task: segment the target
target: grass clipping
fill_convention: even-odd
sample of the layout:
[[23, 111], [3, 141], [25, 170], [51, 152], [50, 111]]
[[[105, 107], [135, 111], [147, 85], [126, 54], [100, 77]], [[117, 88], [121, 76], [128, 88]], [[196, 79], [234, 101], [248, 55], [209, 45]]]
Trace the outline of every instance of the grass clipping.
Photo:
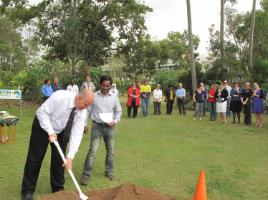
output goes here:
[[[133, 185], [127, 184], [123, 184], [119, 186], [111, 189], [99, 190], [84, 193], [90, 198], [87, 199], [92, 200], [175, 200], [175, 199], [160, 193], [151, 189], [144, 188], [140, 186]], [[38, 199], [41, 200], [79, 200], [79, 196], [77, 192], [65, 190], [60, 192], [55, 193], [46, 195]]]

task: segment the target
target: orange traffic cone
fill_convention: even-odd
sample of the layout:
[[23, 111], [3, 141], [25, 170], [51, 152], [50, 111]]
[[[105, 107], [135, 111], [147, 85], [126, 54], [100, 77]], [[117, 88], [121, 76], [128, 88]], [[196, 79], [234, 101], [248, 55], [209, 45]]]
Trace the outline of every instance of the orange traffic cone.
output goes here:
[[196, 190], [193, 200], [207, 200], [206, 188], [205, 177], [205, 173], [206, 172], [202, 171], [201, 170], [198, 182], [196, 188]]

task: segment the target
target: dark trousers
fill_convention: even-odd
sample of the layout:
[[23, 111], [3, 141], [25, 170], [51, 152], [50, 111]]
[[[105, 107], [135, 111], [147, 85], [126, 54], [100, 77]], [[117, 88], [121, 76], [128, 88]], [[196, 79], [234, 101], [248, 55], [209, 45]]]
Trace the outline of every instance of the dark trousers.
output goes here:
[[[36, 116], [32, 125], [32, 131], [30, 139], [29, 148], [26, 162], [24, 170], [24, 174], [22, 184], [22, 188], [21, 193], [24, 195], [28, 193], [32, 194], [35, 190], [42, 162], [46, 152], [49, 142], [48, 137], [48, 133], [42, 129]], [[52, 192], [56, 192], [60, 190], [64, 189], [64, 182], [65, 184], [64, 173], [63, 162], [54, 144], [50, 144], [51, 148], [51, 154], [50, 177], [50, 181]], [[63, 152], [65, 155], [67, 143], [63, 144], [63, 133], [57, 134], [57, 139]]]
[[165, 113], [170, 114], [171, 114], [173, 109], [173, 102], [175, 101], [171, 100], [167, 100], [166, 104], [167, 112]]
[[154, 104], [154, 114], [156, 115], [160, 115], [161, 113], [161, 102], [153, 102]]
[[137, 116], [138, 106], [135, 105], [135, 101], [134, 103], [133, 101], [131, 106], [128, 106], [127, 111], [128, 117], [131, 117], [131, 112], [133, 107], [133, 112], [132, 117], [135, 118]]
[[185, 109], [184, 100], [179, 98], [177, 98], [178, 107], [179, 111], [179, 113], [185, 115], [186, 113], [185, 114]]
[[249, 101], [246, 105], [243, 105], [244, 117], [244, 124], [247, 125], [251, 125], [251, 105]]

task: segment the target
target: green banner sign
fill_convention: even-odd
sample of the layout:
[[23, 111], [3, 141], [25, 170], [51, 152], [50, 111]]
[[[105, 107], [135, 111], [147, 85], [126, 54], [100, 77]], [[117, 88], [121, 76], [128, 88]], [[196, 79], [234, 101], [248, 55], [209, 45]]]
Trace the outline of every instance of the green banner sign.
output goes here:
[[0, 89], [0, 99], [18, 99], [18, 100], [22, 98], [22, 95], [21, 90], [14, 90]]

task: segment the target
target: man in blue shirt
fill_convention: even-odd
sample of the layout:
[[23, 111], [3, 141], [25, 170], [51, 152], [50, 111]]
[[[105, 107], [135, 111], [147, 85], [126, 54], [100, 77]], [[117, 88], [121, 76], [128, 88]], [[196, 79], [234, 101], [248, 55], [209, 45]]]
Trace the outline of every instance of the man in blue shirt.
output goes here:
[[59, 79], [60, 78], [56, 77], [54, 79], [54, 85], [53, 83], [52, 88], [54, 92], [58, 90], [61, 90], [62, 89], [59, 83]]
[[184, 115], [186, 114], [185, 109], [184, 103], [186, 95], [186, 91], [185, 90], [182, 86], [182, 85], [181, 81], [179, 84], [179, 88], [176, 90], [177, 104], [178, 102], [179, 113]]
[[43, 87], [42, 85], [41, 90], [43, 97], [43, 102], [47, 100], [51, 95], [53, 92], [53, 90], [50, 84], [50, 80], [48, 79], [47, 78], [44, 82]]

